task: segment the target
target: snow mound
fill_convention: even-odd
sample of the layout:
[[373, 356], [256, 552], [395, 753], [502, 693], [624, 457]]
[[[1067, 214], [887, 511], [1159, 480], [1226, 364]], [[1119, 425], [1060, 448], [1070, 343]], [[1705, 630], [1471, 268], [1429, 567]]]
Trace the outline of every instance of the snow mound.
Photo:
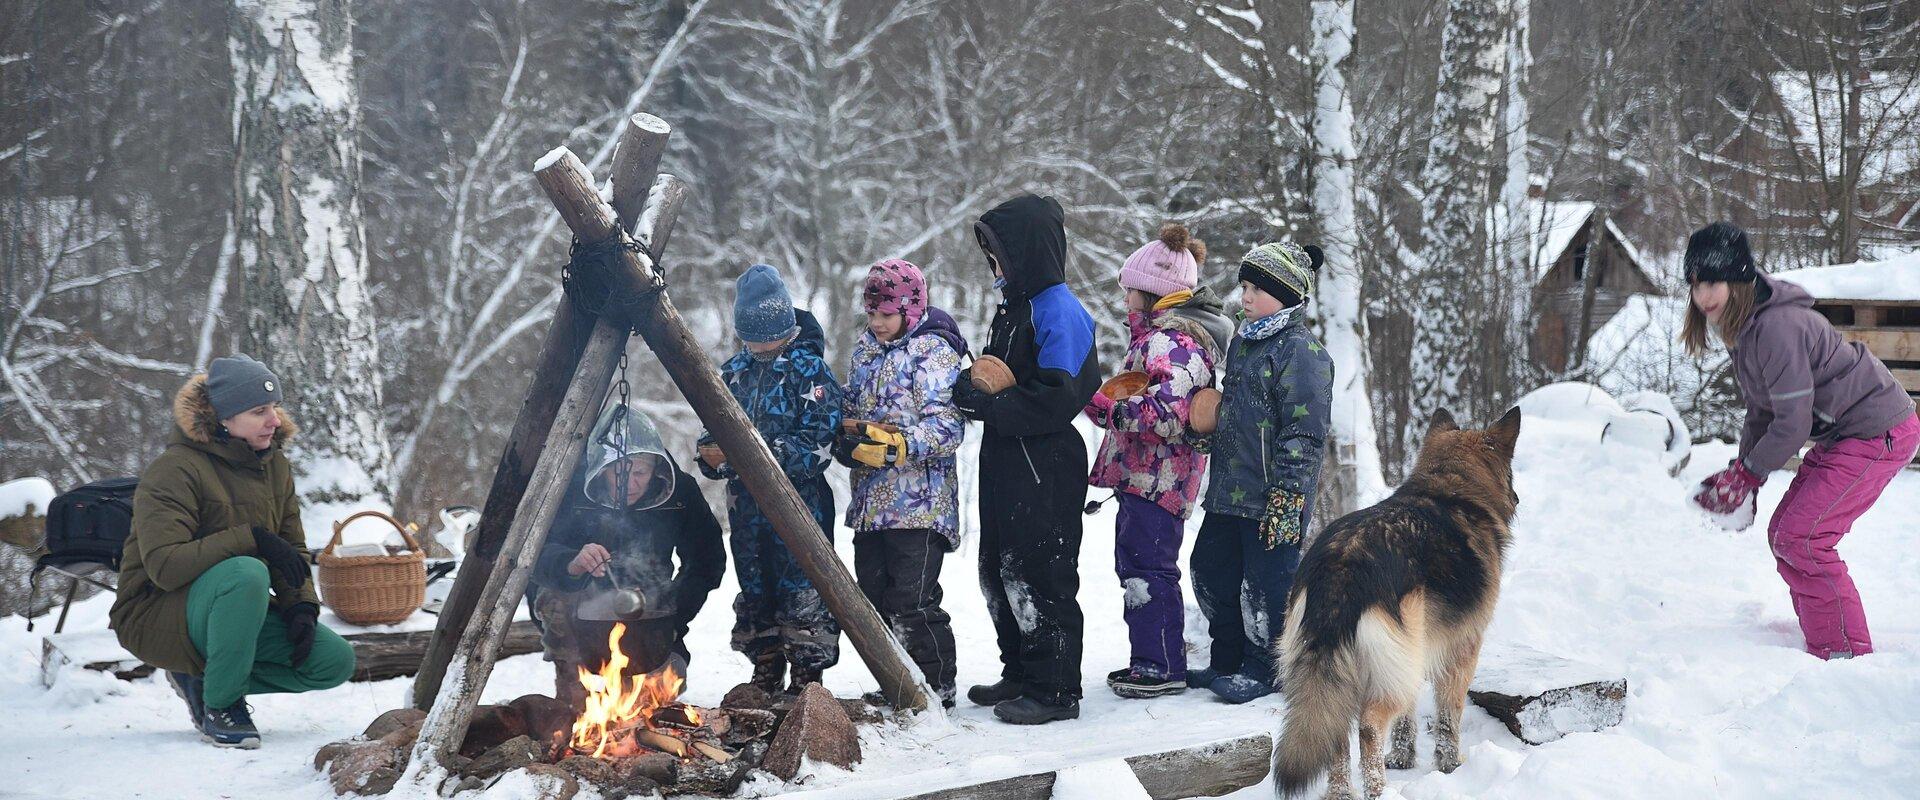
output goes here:
[[48, 480], [38, 477], [29, 477], [0, 483], [0, 519], [22, 516], [44, 516], [57, 492]]
[[1659, 462], [1672, 474], [1689, 461], [1691, 447], [1688, 428], [1669, 397], [1658, 392], [1640, 391], [1629, 394], [1626, 402], [1616, 399], [1598, 386], [1577, 382], [1564, 382], [1545, 386], [1526, 395], [1518, 403], [1524, 417], [1530, 417], [1577, 441], [1595, 442], [1639, 452], [1656, 454]]

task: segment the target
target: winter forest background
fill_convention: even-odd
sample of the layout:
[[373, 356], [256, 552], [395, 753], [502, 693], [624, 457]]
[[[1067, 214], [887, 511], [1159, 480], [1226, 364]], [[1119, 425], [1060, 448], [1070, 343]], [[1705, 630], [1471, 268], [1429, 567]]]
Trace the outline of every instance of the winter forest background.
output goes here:
[[[1440, 404], [1485, 420], [1530, 388], [1564, 378], [1670, 393], [1699, 439], [1732, 434], [1731, 381], [1717, 360], [1685, 360], [1673, 343], [1683, 291], [1677, 256], [1688, 230], [1720, 217], [1746, 225], [1768, 270], [1857, 261], [1920, 247], [1920, 9], [1916, 0], [1531, 0], [1102, 0], [849, 2], [845, 0], [426, 0], [359, 2], [2, 0], [0, 17], [0, 480], [42, 474], [61, 486], [139, 471], [167, 437], [172, 391], [212, 356], [240, 349], [269, 361], [291, 385], [310, 501], [387, 499], [409, 519], [451, 503], [481, 503], [560, 289], [567, 239], [529, 174], [535, 157], [565, 143], [603, 175], [618, 122], [642, 109], [676, 126], [665, 168], [694, 189], [666, 262], [675, 300], [719, 360], [730, 348], [731, 278], [752, 262], [777, 264], [827, 328], [836, 371], [864, 322], [856, 291], [870, 262], [899, 255], [927, 267], [935, 299], [978, 336], [992, 312], [992, 292], [966, 226], [986, 207], [1024, 188], [1057, 195], [1068, 208], [1073, 286], [1097, 313], [1105, 364], [1125, 348], [1116, 265], [1167, 220], [1183, 221], [1211, 245], [1204, 279], [1224, 293], [1246, 248], [1282, 236], [1326, 246], [1331, 258], [1316, 311], [1345, 376], [1365, 375], [1339, 407], [1347, 482], [1397, 481], [1420, 421]], [[1663, 298], [1638, 328], [1567, 337], [1547, 359], [1531, 326], [1552, 304], [1591, 317], [1600, 285], [1538, 289], [1548, 201], [1591, 203], [1594, 222], [1624, 231]], [[699, 425], [642, 346], [634, 350], [635, 385], [684, 453]], [[0, 582], [20, 581], [25, 561], [7, 551]]]

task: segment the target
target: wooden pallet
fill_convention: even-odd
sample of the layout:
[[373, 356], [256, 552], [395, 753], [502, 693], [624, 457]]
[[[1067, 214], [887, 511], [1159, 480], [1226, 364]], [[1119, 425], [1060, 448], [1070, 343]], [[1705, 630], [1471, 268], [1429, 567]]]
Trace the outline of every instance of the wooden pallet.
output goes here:
[[[1920, 301], [1861, 300], [1834, 298], [1816, 300], [1814, 310], [1825, 317], [1846, 340], [1860, 343], [1887, 365], [1893, 376], [1916, 402], [1920, 404]], [[1909, 468], [1920, 468], [1920, 455], [1918, 455]]]

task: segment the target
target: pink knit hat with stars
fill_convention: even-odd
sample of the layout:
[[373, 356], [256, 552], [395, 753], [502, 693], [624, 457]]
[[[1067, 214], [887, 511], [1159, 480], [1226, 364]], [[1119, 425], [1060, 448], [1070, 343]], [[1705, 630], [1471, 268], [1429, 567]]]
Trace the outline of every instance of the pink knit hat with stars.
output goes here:
[[1125, 289], [1135, 289], [1159, 296], [1193, 289], [1198, 282], [1198, 264], [1206, 256], [1204, 243], [1192, 237], [1184, 226], [1170, 222], [1162, 228], [1158, 239], [1137, 249], [1125, 260], [1118, 283]]
[[866, 311], [902, 315], [906, 330], [912, 330], [924, 315], [927, 305], [927, 293], [924, 275], [918, 266], [901, 259], [889, 259], [876, 263], [871, 268], [863, 292], [863, 301]]

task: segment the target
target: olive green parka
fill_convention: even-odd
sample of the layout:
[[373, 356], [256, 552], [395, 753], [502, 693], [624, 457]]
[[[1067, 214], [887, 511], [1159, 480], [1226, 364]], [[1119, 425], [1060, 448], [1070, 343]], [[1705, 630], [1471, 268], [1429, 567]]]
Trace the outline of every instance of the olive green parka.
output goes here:
[[[304, 552], [307, 546], [291, 469], [283, 448], [296, 429], [283, 410], [272, 445], [264, 452], [254, 451], [243, 441], [227, 437], [213, 410], [203, 374], [194, 376], [177, 392], [172, 405], [176, 428], [165, 451], [145, 469], [135, 495], [132, 529], [123, 552], [118, 592], [109, 618], [121, 644], [142, 661], [162, 669], [198, 675], [204, 670], [204, 659], [189, 638], [186, 614], [189, 587], [203, 572], [227, 558], [255, 555], [253, 527], [262, 526]], [[272, 607], [281, 610], [300, 602], [319, 603], [311, 576], [295, 588], [274, 577]]]

